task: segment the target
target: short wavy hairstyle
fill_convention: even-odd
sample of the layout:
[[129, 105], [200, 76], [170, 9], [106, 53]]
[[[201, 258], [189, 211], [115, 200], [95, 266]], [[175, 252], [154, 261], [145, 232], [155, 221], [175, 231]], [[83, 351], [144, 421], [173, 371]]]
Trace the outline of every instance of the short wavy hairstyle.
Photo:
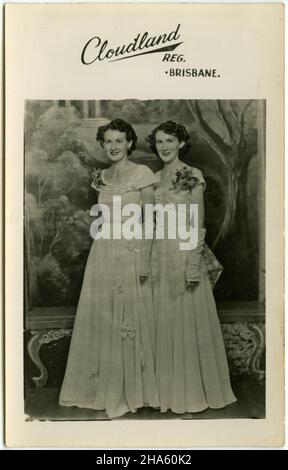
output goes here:
[[126, 138], [128, 142], [133, 142], [129, 150], [128, 148], [127, 154], [130, 155], [136, 147], [137, 137], [137, 136], [134, 129], [131, 124], [130, 124], [123, 120], [118, 118], [113, 120], [109, 123], [107, 125], [101, 126], [99, 128], [96, 136], [96, 140], [99, 141], [102, 147], [104, 146], [104, 139], [105, 133], [109, 130], [116, 130], [118, 131], [126, 134]]
[[184, 142], [185, 144], [179, 151], [180, 156], [186, 154], [190, 147], [190, 136], [184, 126], [176, 123], [172, 121], [167, 121], [162, 123], [152, 130], [152, 132], [147, 136], [146, 140], [147, 140], [152, 151], [158, 156], [158, 153], [156, 147], [156, 134], [158, 131], [162, 131], [167, 134], [171, 135], [176, 136], [179, 142]]

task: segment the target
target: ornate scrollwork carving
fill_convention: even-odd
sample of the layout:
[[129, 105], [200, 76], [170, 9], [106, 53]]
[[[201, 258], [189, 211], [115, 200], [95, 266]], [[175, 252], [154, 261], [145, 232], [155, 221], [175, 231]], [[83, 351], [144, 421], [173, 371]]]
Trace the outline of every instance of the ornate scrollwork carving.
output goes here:
[[265, 376], [265, 371], [260, 369], [261, 358], [265, 348], [264, 326], [260, 326], [260, 324], [236, 322], [238, 323], [227, 323], [221, 325], [225, 345], [231, 374], [233, 376], [238, 376], [245, 373], [250, 375], [259, 380], [263, 380]]
[[[231, 375], [235, 377], [244, 374], [248, 374], [260, 381], [265, 378], [265, 371], [261, 369], [261, 361], [265, 348], [265, 339], [264, 324], [260, 323], [253, 323], [237, 322], [235, 323], [225, 323], [221, 325]], [[28, 348], [29, 356], [40, 372], [40, 375], [32, 379], [37, 387], [42, 387], [46, 384], [48, 377], [48, 372], [40, 357], [40, 349], [43, 344], [48, 344], [51, 342], [59, 340], [72, 335], [72, 329], [53, 329], [49, 330], [32, 330], [30, 339], [28, 343]]]
[[30, 358], [39, 370], [41, 374], [37, 377], [32, 377], [32, 379], [36, 385], [36, 387], [42, 387], [46, 384], [48, 377], [48, 373], [46, 368], [41, 360], [40, 353], [40, 349], [43, 344], [47, 344], [53, 341], [56, 341], [72, 334], [72, 329], [59, 329], [55, 330], [45, 330], [31, 331], [31, 337], [28, 343], [28, 350]]
[[257, 347], [251, 359], [250, 364], [250, 374], [256, 378], [257, 380], [261, 381], [265, 379], [265, 371], [259, 367], [261, 367], [261, 360], [263, 356], [265, 349], [265, 337], [264, 324], [258, 324], [248, 324], [249, 328], [253, 331], [257, 338]]
[[43, 332], [40, 338], [39, 339], [40, 344], [47, 344], [53, 341], [56, 341], [65, 337], [66, 336], [71, 336], [72, 330], [70, 329], [58, 329], [56, 330], [50, 330], [47, 332]]

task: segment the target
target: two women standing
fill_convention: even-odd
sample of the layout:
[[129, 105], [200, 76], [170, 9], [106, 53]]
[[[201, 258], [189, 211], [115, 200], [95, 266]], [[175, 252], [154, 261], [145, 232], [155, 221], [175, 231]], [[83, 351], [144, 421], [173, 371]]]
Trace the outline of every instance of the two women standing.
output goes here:
[[[187, 211], [191, 203], [198, 204], [198, 244], [194, 250], [186, 251], [179, 250], [179, 239], [170, 240], [166, 235], [163, 240], [139, 239], [104, 239], [94, 240], [89, 254], [75, 320], [67, 366], [59, 401], [60, 405], [106, 410], [108, 417], [114, 418], [147, 406], [180, 413], [201, 411], [208, 407], [220, 408], [236, 400], [231, 388], [227, 361], [209, 275], [203, 254], [205, 249], [204, 207], [203, 198], [205, 182], [200, 171], [182, 163], [178, 156], [187, 149], [189, 136], [185, 128], [172, 122], [164, 123], [154, 129], [148, 138], [152, 149], [164, 163], [163, 169], [155, 175], [148, 167], [130, 162], [127, 156], [134, 150], [137, 138], [133, 127], [118, 118], [98, 130], [97, 139], [104, 149], [111, 163], [109, 168], [96, 175], [92, 186], [99, 192], [99, 203], [112, 207], [113, 196], [121, 196], [121, 206], [131, 203], [140, 205], [143, 209], [142, 225], [148, 224], [145, 218], [145, 204], [162, 203], [187, 204]], [[123, 214], [120, 219], [112, 222], [122, 227], [127, 219]], [[156, 268], [153, 285], [151, 281], [151, 258]], [[102, 216], [102, 225], [108, 222]], [[164, 225], [164, 235], [168, 231]]]

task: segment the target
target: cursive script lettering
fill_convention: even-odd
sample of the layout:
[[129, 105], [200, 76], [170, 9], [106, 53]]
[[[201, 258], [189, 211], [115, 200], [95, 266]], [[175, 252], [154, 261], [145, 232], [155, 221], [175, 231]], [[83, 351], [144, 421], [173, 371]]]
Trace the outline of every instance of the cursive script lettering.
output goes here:
[[[148, 32], [140, 33], [128, 44], [121, 45], [111, 48], [107, 39], [103, 40], [98, 36], [94, 36], [88, 40], [83, 49], [81, 55], [81, 62], [85, 65], [90, 65], [96, 61], [110, 60], [109, 61], [121, 60], [125, 58], [129, 58], [149, 53], [157, 52], [161, 52], [165, 50], [172, 50], [180, 44], [180, 43], [172, 45], [167, 43], [176, 42], [180, 37], [180, 24], [178, 24], [177, 28], [169, 33], [162, 34], [154, 36], [149, 36]], [[159, 48], [155, 49], [155, 46], [162, 46]], [[128, 55], [132, 53], [134, 55]]]

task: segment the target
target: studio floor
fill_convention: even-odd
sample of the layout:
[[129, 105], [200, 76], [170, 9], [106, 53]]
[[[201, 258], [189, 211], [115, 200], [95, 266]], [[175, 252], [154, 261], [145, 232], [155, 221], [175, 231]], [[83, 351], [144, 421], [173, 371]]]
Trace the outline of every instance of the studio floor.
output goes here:
[[[150, 408], [139, 409], [137, 413], [129, 413], [119, 419], [125, 420], [132, 419], [143, 420], [176, 419], [250, 419], [261, 419], [265, 418], [265, 383], [242, 379], [233, 382], [232, 386], [238, 401], [222, 409], [217, 410], [209, 409], [199, 413], [188, 413], [179, 415], [171, 412], [162, 413], [158, 410]], [[106, 420], [108, 419], [104, 411], [97, 411], [72, 407], [63, 407], [58, 405], [59, 388], [46, 387], [42, 388], [30, 388], [26, 391], [25, 406], [25, 412], [28, 420], [34, 419], [41, 420], [81, 421], [94, 420]]]

